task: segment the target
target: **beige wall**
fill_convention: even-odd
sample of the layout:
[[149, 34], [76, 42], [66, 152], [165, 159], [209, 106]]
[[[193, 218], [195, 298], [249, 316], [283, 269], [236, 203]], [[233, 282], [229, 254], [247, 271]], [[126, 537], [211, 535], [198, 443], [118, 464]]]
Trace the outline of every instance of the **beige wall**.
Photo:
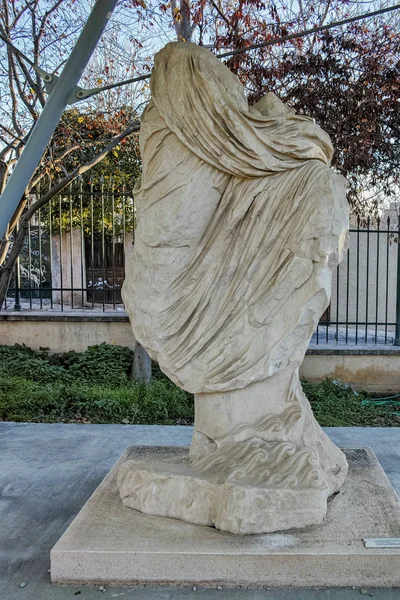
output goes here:
[[[135, 341], [127, 317], [82, 317], [86, 320], [77, 320], [75, 315], [73, 321], [69, 320], [67, 315], [56, 316], [52, 313], [51, 320], [44, 320], [43, 314], [35, 320], [18, 317], [12, 315], [0, 316], [0, 344], [12, 345], [16, 343], [25, 344], [33, 348], [48, 347], [55, 352], [71, 350], [84, 351], [88, 346], [105, 342], [134, 348]], [[361, 389], [386, 392], [400, 392], [400, 353], [382, 354], [372, 350], [370, 354], [351, 349], [346, 352], [335, 350], [313, 350], [306, 355], [301, 371], [303, 377], [312, 381], [318, 381], [328, 378], [339, 379]]]
[[0, 316], [0, 344], [8, 345], [23, 344], [36, 349], [43, 347], [49, 348], [54, 352], [65, 352], [71, 350], [81, 351], [86, 350], [88, 346], [99, 344], [105, 342], [115, 345], [127, 346], [133, 349], [135, 344], [135, 340], [130, 325], [126, 320], [108, 321], [92, 320], [88, 321], [48, 320], [4, 320]]
[[[375, 322], [377, 313], [379, 322], [385, 323], [387, 310], [387, 322], [395, 322], [396, 302], [397, 258], [397, 245], [391, 236], [384, 233], [369, 233], [369, 266], [367, 274], [367, 253], [368, 237], [365, 230], [360, 229], [360, 233], [352, 231], [350, 238], [349, 253], [345, 257], [338, 270], [334, 272], [333, 278], [331, 308], [331, 319], [336, 321], [337, 317], [339, 321], [345, 321], [348, 312], [348, 321], [352, 322], [356, 321], [357, 313], [357, 255], [359, 255], [358, 296], [358, 321], [365, 322], [367, 311], [367, 289], [368, 291], [368, 322]], [[349, 282], [349, 299], [347, 308], [347, 277]], [[336, 293], [336, 284], [339, 279], [339, 299]]]
[[356, 388], [372, 392], [393, 393], [400, 393], [400, 354], [339, 354], [333, 353], [325, 354], [314, 351], [306, 356], [301, 369], [301, 376], [305, 379], [318, 382], [327, 379], [338, 379], [345, 383], [350, 383]]

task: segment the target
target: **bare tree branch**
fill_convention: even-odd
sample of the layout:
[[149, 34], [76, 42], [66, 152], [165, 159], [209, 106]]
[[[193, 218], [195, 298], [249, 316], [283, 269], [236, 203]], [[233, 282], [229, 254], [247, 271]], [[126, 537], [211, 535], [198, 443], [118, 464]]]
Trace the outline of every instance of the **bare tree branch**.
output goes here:
[[[0, 276], [0, 310], [1, 310], [12, 275], [16, 260], [20, 252], [26, 236], [31, 218], [38, 210], [49, 202], [53, 197], [57, 195], [69, 184], [99, 163], [126, 137], [135, 132], [139, 131], [140, 127], [139, 121], [133, 121], [118, 135], [94, 158], [79, 167], [63, 178], [46, 193], [33, 203], [25, 212], [20, 220], [15, 216], [16, 220], [19, 220], [20, 227], [16, 236], [11, 250], [7, 258], [2, 272]], [[4, 253], [4, 242], [0, 247], [0, 259], [2, 253], [4, 262], [9, 246], [9, 239], [8, 244], [7, 251]], [[24, 200], [23, 198], [17, 210], [20, 210]]]

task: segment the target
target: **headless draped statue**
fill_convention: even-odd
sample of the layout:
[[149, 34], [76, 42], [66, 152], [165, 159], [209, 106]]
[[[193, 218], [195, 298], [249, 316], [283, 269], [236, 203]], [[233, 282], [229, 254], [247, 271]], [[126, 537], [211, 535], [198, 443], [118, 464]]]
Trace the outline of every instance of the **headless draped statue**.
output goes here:
[[328, 497], [340, 488], [348, 471], [344, 454], [328, 439], [314, 418], [300, 385], [298, 372], [312, 334], [330, 299], [332, 272], [343, 256], [348, 236], [348, 209], [345, 192], [346, 181], [329, 168], [333, 150], [329, 137], [309, 118], [295, 114], [270, 93], [250, 107], [239, 80], [207, 50], [190, 43], [169, 43], [156, 56], [151, 81], [151, 99], [141, 119], [140, 143], [143, 163], [142, 176], [136, 188], [137, 225], [134, 250], [127, 265], [123, 296], [136, 338], [175, 384], [195, 395], [195, 425], [189, 459], [184, 463], [127, 461], [120, 470], [118, 484], [123, 504], [143, 512], [181, 519], [235, 533], [263, 533], [320, 523], [326, 514]]

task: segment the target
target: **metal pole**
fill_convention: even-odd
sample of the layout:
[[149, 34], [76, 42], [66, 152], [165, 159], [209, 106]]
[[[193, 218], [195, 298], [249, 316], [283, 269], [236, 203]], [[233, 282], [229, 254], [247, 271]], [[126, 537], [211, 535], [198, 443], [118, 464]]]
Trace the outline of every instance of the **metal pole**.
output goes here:
[[398, 226], [397, 249], [397, 270], [396, 303], [396, 328], [394, 344], [396, 346], [400, 346], [400, 211], [398, 217]]
[[27, 186], [60, 119], [72, 92], [77, 85], [88, 62], [116, 5], [118, 0], [97, 0], [70, 56], [53, 90], [49, 96], [45, 106], [34, 128], [0, 199], [0, 238], [2, 237]]
[[21, 311], [20, 296], [20, 257], [18, 256], [16, 260], [15, 267], [15, 295], [14, 310], [17, 311]]
[[[15, 264], [14, 276], [15, 282], [15, 287], [14, 308], [15, 311], [21, 311], [20, 296], [20, 255], [18, 255]], [[14, 237], [14, 242], [16, 240], [19, 228], [19, 224], [18, 221], [15, 228]]]

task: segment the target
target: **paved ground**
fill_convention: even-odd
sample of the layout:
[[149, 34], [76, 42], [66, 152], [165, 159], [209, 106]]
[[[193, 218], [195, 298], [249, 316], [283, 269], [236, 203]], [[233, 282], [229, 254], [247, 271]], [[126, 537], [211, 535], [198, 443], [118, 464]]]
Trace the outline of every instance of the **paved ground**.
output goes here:
[[[77, 597], [87, 600], [95, 598], [117, 598], [121, 600], [167, 600], [171, 599], [210, 600], [315, 600], [355, 600], [364, 596], [385, 600], [400, 600], [400, 589], [396, 590], [271, 590], [265, 589], [253, 590], [235, 589], [227, 590], [199, 589], [195, 590], [147, 589], [111, 587], [104, 592], [95, 587], [75, 586], [51, 586], [49, 582], [49, 554], [50, 550], [108, 471], [129, 444], [186, 445], [190, 443], [191, 427], [181, 427], [103, 425], [52, 425], [0, 423], [0, 600], [63, 600]], [[327, 432], [338, 445], [350, 447], [372, 447], [396, 489], [400, 494], [400, 428], [328, 428]]]

